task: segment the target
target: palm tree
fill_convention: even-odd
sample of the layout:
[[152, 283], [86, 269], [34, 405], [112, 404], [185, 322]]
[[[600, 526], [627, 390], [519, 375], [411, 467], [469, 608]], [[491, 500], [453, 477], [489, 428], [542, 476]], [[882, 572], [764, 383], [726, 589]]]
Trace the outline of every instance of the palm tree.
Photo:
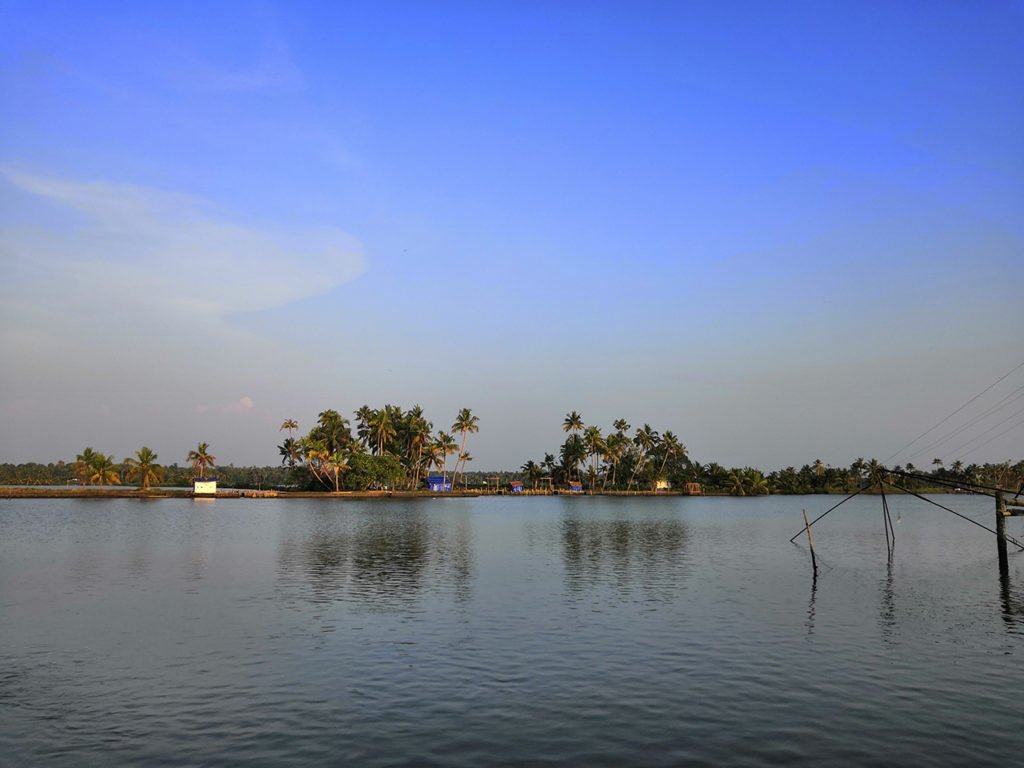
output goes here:
[[584, 423], [581, 416], [577, 411], [573, 410], [567, 415], [563, 421], [563, 432], [570, 432], [575, 433], [584, 429]]
[[564, 475], [565, 481], [571, 481], [574, 471], [579, 478], [579, 464], [585, 460], [586, 455], [586, 451], [583, 440], [578, 434], [571, 434], [565, 441], [560, 450], [561, 465]]
[[583, 441], [588, 453], [591, 458], [591, 469], [590, 474], [591, 478], [590, 487], [592, 493], [597, 475], [597, 458], [605, 448], [605, 442], [600, 430], [597, 426], [590, 426], [585, 431], [583, 437]]
[[747, 495], [755, 496], [760, 495], [766, 495], [770, 493], [770, 487], [768, 481], [759, 470], [749, 468], [745, 470], [743, 480]]
[[92, 473], [91, 468], [97, 454], [92, 447], [86, 447], [81, 453], [77, 455], [73, 467], [73, 472], [80, 482], [88, 484]]
[[215, 467], [216, 458], [209, 453], [209, 444], [202, 442], [198, 444], [197, 449], [189, 451], [186, 460], [191, 463], [194, 477], [199, 478], [205, 477], [208, 469]]
[[94, 453], [90, 465], [90, 469], [89, 484], [97, 484], [101, 486], [113, 484], [121, 485], [121, 481], [116, 466], [113, 462], [112, 459], [101, 453]]
[[452, 426], [452, 433], [462, 432], [462, 441], [455, 467], [454, 473], [457, 475], [460, 460], [464, 461], [466, 439], [469, 433], [476, 433], [479, 431], [478, 422], [478, 418], [472, 414], [470, 408], [463, 408], [459, 412], [455, 421]]
[[340, 491], [340, 482], [339, 477], [341, 473], [348, 471], [350, 467], [346, 460], [345, 455], [339, 451], [328, 455], [323, 460], [323, 469], [333, 478], [334, 490], [336, 493]]
[[157, 484], [163, 480], [163, 468], [156, 463], [157, 455], [149, 448], [144, 446], [136, 453], [135, 457], [130, 457], [123, 462], [127, 468], [126, 476], [127, 480], [137, 480], [142, 489], [148, 489], [151, 484]]
[[371, 435], [371, 429], [370, 425], [374, 417], [374, 410], [365, 404], [355, 411], [357, 427], [357, 434], [359, 438], [368, 449], [370, 445]]
[[745, 473], [741, 470], [732, 470], [726, 479], [727, 487], [730, 495], [739, 496], [746, 496], [746, 490]]
[[287, 462], [290, 468], [294, 469], [298, 456], [297, 446], [292, 434], [293, 430], [298, 429], [299, 425], [297, 421], [289, 418], [284, 420], [279, 428], [279, 431], [288, 430], [288, 436], [283, 444], [278, 446], [280, 455], [282, 456], [282, 465]]
[[294, 468], [296, 464], [302, 457], [300, 442], [291, 437], [287, 437], [282, 445], [278, 446], [279, 452], [282, 458], [282, 465], [287, 463], [290, 468]]
[[[573, 410], [567, 415], [563, 421], [563, 432], [567, 432], [572, 433], [572, 437], [576, 437], [576, 433], [584, 429], [584, 422], [581, 416], [577, 411]], [[578, 462], [574, 462], [571, 466], [565, 463], [566, 446], [563, 446], [563, 462], [569, 475], [569, 479], [571, 479], [572, 470], [576, 470], [578, 476]], [[571, 452], [574, 456], [577, 452], [574, 446]], [[580, 452], [582, 459], [582, 450]]]
[[442, 469], [442, 483], [447, 484], [447, 456], [452, 454], [458, 451], [458, 447], [453, 436], [442, 431], [439, 434], [434, 443], [436, 449], [435, 464], [438, 469]]
[[326, 472], [325, 463], [332, 453], [327, 450], [323, 441], [311, 438], [307, 435], [298, 442], [299, 448], [306, 462], [307, 467], [315, 479], [323, 485], [327, 485], [327, 477], [320, 472]]
[[667, 430], [662, 437], [661, 446], [664, 455], [663, 460], [658, 472], [658, 480], [662, 477], [667, 463], [670, 458], [679, 455], [685, 456], [686, 452], [686, 448], [679, 441], [672, 431]]
[[411, 482], [411, 487], [418, 487], [420, 478], [420, 471], [423, 464], [423, 452], [430, 441], [432, 425], [425, 418], [421, 407], [416, 405], [406, 414], [408, 440], [409, 460], [414, 472]]
[[316, 425], [310, 432], [308, 437], [323, 442], [325, 448], [331, 453], [345, 450], [351, 445], [352, 438], [348, 419], [344, 417], [337, 411], [333, 409], [328, 409], [318, 414], [318, 421]]
[[375, 455], [383, 455], [385, 447], [397, 434], [394, 406], [387, 405], [382, 409], [374, 411], [369, 422], [369, 434], [376, 446]]
[[885, 467], [877, 460], [873, 458], [866, 463], [866, 470], [869, 478], [873, 484], [880, 484], [885, 476]]
[[543, 468], [532, 460], [528, 460], [521, 468], [521, 470], [524, 474], [532, 483], [532, 489], [536, 492], [539, 480], [543, 473]]
[[642, 428], [638, 428], [633, 441], [640, 451], [638, 459], [626, 489], [631, 487], [638, 472], [644, 464], [645, 458], [648, 452], [658, 444], [659, 438], [658, 433], [651, 428], [647, 423]]
[[[624, 455], [629, 442], [628, 437], [619, 431], [617, 431], [608, 435], [605, 441], [606, 447], [606, 456], [612, 467], [611, 478], [611, 483], [614, 488], [616, 482], [617, 472], [617, 468]], [[621, 420], [615, 424], [626, 423]], [[605, 480], [608, 480], [607, 474]]]
[[423, 446], [422, 459], [422, 467], [429, 473], [430, 467], [441, 468], [441, 449], [436, 441], [429, 441]]
[[465, 452], [461, 454], [462, 470], [461, 475], [462, 479], [463, 489], [467, 488], [466, 487], [466, 480], [465, 476], [466, 472], [466, 464], [474, 459], [469, 452]]

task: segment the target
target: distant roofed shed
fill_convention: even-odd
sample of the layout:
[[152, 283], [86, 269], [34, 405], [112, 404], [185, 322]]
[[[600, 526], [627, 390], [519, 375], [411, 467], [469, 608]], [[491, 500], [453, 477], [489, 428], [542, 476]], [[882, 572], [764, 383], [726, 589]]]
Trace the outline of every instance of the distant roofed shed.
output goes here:
[[427, 489], [433, 492], [450, 492], [452, 489], [452, 483], [451, 479], [443, 476], [435, 475], [428, 475], [424, 480]]

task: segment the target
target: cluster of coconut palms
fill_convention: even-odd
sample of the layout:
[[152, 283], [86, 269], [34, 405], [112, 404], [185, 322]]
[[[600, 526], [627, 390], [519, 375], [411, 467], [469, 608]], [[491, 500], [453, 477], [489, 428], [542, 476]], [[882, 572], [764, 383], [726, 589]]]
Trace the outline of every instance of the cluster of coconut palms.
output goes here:
[[[151, 448], [144, 446], [133, 455], [120, 463], [116, 463], [111, 455], [96, 451], [91, 447], [87, 447], [77, 456], [72, 467], [75, 477], [81, 484], [103, 486], [120, 485], [124, 482], [133, 482], [143, 489], [147, 489], [162, 482], [164, 477], [164, 467], [157, 463], [158, 456]], [[207, 443], [199, 443], [196, 449], [188, 452], [187, 460], [192, 466], [194, 478], [204, 477], [211, 468], [215, 466], [216, 458], [211, 454]]]
[[670, 463], [689, 465], [686, 448], [672, 431], [667, 430], [661, 435], [648, 424], [639, 427], [630, 435], [631, 425], [624, 419], [614, 420], [611, 431], [606, 433], [597, 425], [586, 425], [581, 415], [575, 410], [566, 415], [561, 428], [568, 435], [559, 450], [558, 458], [549, 452], [541, 462], [527, 461], [521, 470], [536, 491], [542, 480], [557, 485], [575, 482], [586, 483], [591, 490], [655, 488], [658, 481], [665, 479]]
[[351, 488], [377, 487], [416, 489], [432, 469], [441, 474], [443, 484], [448, 484], [450, 456], [455, 458], [451, 471], [452, 487], [457, 487], [460, 476], [464, 486], [466, 466], [473, 458], [466, 448], [468, 435], [479, 432], [479, 421], [469, 408], [460, 409], [449, 431], [440, 430], [435, 433], [433, 424], [426, 418], [423, 409], [417, 405], [406, 411], [402, 407], [388, 404], [377, 410], [365, 404], [354, 412], [356, 429], [353, 435], [350, 421], [334, 409], [320, 412], [317, 423], [304, 437], [295, 437], [294, 432], [300, 427], [295, 419], [286, 419], [279, 429], [289, 435], [278, 447], [282, 463], [296, 469], [306, 469], [315, 482], [336, 492], [341, 490], [343, 484]]

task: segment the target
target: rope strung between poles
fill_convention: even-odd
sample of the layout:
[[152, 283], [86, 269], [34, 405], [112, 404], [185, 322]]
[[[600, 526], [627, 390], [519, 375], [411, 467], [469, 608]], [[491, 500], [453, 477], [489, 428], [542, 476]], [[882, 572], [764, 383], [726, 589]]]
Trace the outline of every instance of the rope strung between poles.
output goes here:
[[[996, 531], [968, 517], [913, 491], [902, 487], [890, 481], [885, 481], [892, 487], [909, 494], [938, 507], [988, 532], [998, 536]], [[1019, 548], [1019, 550], [1024, 551], [1024, 545], [1012, 537], [1007, 535], [1005, 538]]]
[[979, 493], [979, 495], [984, 495], [994, 497], [994, 493], [1013, 494], [1012, 490], [965, 481], [961, 482], [932, 477], [915, 473], [909, 473], [904, 471], [892, 469], [885, 469], [885, 473], [899, 475], [903, 477], [912, 478], [926, 482], [953, 488], [980, 489], [984, 491], [992, 491], [992, 493]]
[[[824, 517], [847, 501], [856, 496], [871, 486], [873, 484], [867, 484], [862, 487], [842, 500], [810, 522], [811, 527], [812, 526]], [[803, 529], [793, 536], [789, 541], [792, 542], [802, 534], [806, 533], [806, 529]]]

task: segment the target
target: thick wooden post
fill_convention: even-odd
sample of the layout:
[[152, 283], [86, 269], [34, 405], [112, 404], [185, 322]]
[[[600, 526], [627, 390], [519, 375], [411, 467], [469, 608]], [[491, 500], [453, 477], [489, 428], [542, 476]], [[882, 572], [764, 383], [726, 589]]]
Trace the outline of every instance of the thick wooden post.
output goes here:
[[1006, 535], [1006, 523], [1007, 507], [1002, 493], [997, 492], [995, 496], [996, 506], [996, 525], [997, 543], [999, 562], [999, 569], [1001, 574], [1009, 574]]

